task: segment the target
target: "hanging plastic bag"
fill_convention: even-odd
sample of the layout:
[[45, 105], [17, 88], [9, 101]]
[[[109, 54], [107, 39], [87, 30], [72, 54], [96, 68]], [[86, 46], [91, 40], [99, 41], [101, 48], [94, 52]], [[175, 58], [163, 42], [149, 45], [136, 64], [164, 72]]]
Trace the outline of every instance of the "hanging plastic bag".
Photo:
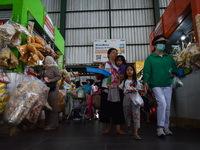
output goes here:
[[144, 102], [142, 98], [138, 92], [133, 92], [135, 93], [132, 93], [131, 99], [134, 104], [138, 106], [139, 104], [139, 106], [143, 106]]
[[[22, 121], [29, 115], [31, 115], [27, 118], [30, 122], [34, 123], [39, 115], [41, 108], [42, 104], [43, 106], [47, 103], [49, 88], [43, 83], [38, 79], [32, 76], [23, 75], [19, 75], [16, 85], [13, 90], [10, 96], [7, 107], [5, 108], [4, 115], [4, 121], [10, 124], [17, 125]], [[35, 108], [33, 111], [34, 106]]]
[[182, 87], [183, 85], [182, 81], [177, 77], [175, 77], [173, 78], [172, 87], [175, 88]]
[[1, 73], [0, 76], [0, 82], [5, 83], [9, 83], [10, 81], [6, 73]]

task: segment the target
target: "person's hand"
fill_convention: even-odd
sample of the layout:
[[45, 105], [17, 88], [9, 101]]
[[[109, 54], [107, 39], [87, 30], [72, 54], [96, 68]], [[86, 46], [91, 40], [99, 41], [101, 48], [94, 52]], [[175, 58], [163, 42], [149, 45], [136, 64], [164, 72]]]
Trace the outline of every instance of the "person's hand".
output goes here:
[[133, 90], [136, 92], [138, 92], [138, 90], [134, 88]]
[[173, 72], [172, 77], [177, 77], [178, 75], [174, 73]]
[[145, 82], [143, 87], [145, 92], [146, 94], [147, 92], [147, 91], [149, 88], [149, 86], [147, 82]]
[[124, 74], [123, 73], [119, 75], [119, 78], [121, 81], [124, 80]]
[[48, 77], [44, 77], [44, 79], [46, 83], [50, 83], [51, 81]]

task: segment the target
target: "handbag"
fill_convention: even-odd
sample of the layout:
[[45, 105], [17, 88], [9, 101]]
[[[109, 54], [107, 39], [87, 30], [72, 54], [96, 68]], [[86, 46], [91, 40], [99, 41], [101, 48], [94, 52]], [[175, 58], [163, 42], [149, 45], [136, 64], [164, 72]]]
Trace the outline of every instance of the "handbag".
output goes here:
[[134, 93], [132, 93], [131, 99], [134, 104], [137, 105], [141, 106], [145, 103], [144, 102], [142, 98], [138, 92]]
[[[45, 83], [47, 86], [48, 87], [51, 89], [48, 91], [54, 91], [56, 88], [56, 82], [53, 82], [49, 83]], [[44, 69], [43, 71], [43, 81], [44, 79]]]
[[100, 109], [101, 103], [101, 97], [100, 93], [93, 93], [92, 97], [92, 101], [93, 105], [96, 109]]
[[50, 89], [50, 91], [54, 91], [56, 88], [56, 82], [52, 82], [50, 83], [46, 83], [46, 84]]
[[172, 87], [175, 88], [182, 87], [183, 85], [182, 81], [177, 77], [175, 77], [173, 78]]

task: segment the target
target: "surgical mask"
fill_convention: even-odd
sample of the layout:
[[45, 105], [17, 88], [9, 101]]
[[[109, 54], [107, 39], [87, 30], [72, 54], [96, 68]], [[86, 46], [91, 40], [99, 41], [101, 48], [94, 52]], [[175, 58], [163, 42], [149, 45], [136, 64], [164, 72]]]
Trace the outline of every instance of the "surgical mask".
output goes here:
[[165, 47], [165, 44], [157, 44], [157, 48], [155, 48], [159, 51], [164, 51]]

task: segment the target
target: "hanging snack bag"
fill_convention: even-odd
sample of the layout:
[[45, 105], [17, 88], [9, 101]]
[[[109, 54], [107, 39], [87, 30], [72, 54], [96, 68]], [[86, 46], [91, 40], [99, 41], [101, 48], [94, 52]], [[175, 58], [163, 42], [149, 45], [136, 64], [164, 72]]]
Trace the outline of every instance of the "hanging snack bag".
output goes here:
[[46, 94], [47, 96], [48, 92], [48, 88], [49, 89], [46, 85], [36, 78], [32, 77], [34, 76], [21, 75], [21, 80], [18, 81], [20, 81], [14, 89], [10, 96], [7, 106], [4, 113], [4, 121], [10, 124], [17, 125], [22, 121], [24, 120], [26, 116], [28, 116], [33, 109], [38, 103], [39, 101], [43, 103], [43, 105], [45, 105], [47, 101], [47, 98], [42, 99], [44, 90], [47, 91]]
[[5, 88], [6, 86], [6, 84], [4, 83], [0, 83], [0, 114], [3, 113], [4, 110], [8, 101], [8, 95]]

